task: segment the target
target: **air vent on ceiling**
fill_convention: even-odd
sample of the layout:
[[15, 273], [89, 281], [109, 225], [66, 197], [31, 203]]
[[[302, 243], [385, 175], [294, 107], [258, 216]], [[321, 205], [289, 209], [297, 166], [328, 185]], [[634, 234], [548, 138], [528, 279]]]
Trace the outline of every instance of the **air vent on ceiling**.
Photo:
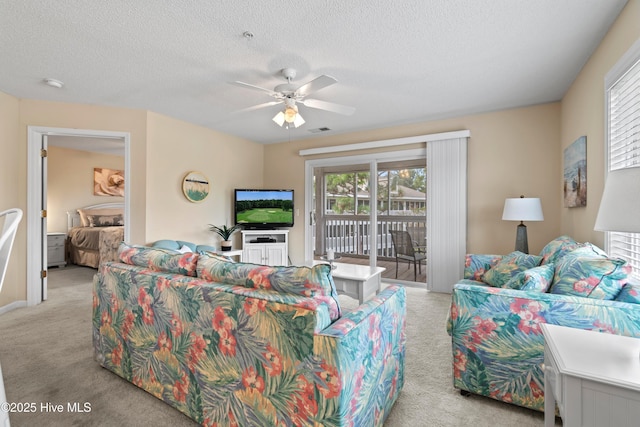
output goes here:
[[310, 128], [309, 132], [314, 133], [319, 133], [324, 132], [332, 130], [331, 129], [327, 127], [319, 127], [321, 128], [311, 129]]

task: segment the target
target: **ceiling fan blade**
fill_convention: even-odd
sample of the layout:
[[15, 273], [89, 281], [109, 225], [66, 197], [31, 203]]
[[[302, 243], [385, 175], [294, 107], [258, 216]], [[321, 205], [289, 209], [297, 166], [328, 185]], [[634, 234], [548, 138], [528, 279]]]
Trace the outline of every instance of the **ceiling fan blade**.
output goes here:
[[245, 108], [240, 110], [234, 111], [234, 113], [242, 113], [252, 111], [263, 108], [279, 104], [283, 102], [284, 101], [271, 101], [266, 103], [260, 104]]
[[277, 97], [280, 95], [272, 90], [264, 88], [250, 84], [239, 81], [234, 81], [232, 83], [238, 86], [260, 91], [264, 92], [273, 97]]
[[306, 100], [298, 101], [307, 107], [319, 109], [345, 115], [352, 115], [355, 111], [355, 107], [346, 106], [339, 104], [319, 100], [315, 99], [304, 99]]
[[322, 75], [318, 77], [299, 87], [295, 92], [298, 96], [303, 97], [331, 85], [337, 83], [336, 79], [330, 76], [326, 75]]

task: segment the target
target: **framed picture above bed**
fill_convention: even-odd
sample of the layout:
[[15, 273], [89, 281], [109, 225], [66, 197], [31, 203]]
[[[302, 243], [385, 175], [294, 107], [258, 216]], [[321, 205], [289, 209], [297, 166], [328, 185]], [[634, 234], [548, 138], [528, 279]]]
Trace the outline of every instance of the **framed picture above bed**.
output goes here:
[[94, 195], [103, 196], [117, 196], [124, 197], [125, 179], [123, 170], [117, 170], [105, 168], [94, 168]]

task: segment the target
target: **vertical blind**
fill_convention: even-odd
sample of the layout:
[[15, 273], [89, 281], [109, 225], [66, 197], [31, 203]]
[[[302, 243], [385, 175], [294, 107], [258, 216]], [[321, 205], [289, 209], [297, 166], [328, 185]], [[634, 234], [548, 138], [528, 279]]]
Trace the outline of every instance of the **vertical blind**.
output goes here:
[[[632, 167], [640, 167], [640, 55], [637, 55], [633, 64], [621, 73], [620, 77], [608, 87], [608, 166], [608, 171]], [[632, 275], [636, 280], [640, 280], [640, 233], [631, 233], [609, 232], [607, 238], [607, 251], [612, 256], [623, 258], [631, 264], [633, 271]], [[629, 197], [640, 197], [634, 194]]]

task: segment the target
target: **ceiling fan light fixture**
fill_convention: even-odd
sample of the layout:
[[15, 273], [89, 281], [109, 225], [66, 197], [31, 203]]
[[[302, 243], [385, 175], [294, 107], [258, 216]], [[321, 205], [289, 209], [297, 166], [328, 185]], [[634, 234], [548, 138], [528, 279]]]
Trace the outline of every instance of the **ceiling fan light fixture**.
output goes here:
[[280, 111], [273, 117], [273, 121], [280, 126], [283, 126], [286, 122], [288, 127], [291, 123], [296, 128], [300, 126], [306, 122], [299, 113], [296, 106], [292, 105], [293, 106], [287, 106], [284, 111]]
[[294, 106], [287, 106], [284, 111], [284, 118], [287, 123], [293, 123], [295, 120], [298, 113], [297, 110], [298, 109]]

